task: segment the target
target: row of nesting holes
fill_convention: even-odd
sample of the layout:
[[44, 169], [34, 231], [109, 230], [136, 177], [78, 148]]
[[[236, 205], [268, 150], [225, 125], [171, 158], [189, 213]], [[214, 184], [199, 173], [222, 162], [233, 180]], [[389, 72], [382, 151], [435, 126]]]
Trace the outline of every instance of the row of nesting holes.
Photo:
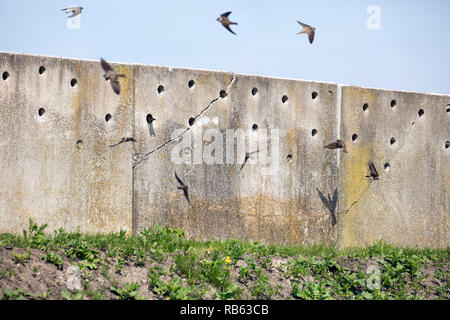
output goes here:
[[[163, 93], [165, 89], [163, 85], [159, 85], [157, 89], [158, 94], [162, 94]], [[251, 90], [251, 94], [254, 96], [257, 95], [258, 91], [259, 90], [255, 87]], [[189, 80], [188, 85], [189, 88], [192, 88], [195, 84], [194, 80]], [[286, 103], [288, 101], [288, 97], [287, 95], [283, 95], [281, 101], [282, 99], [282, 103]], [[226, 96], [226, 92], [225, 90], [221, 90], [220, 93], [220, 97], [223, 98]], [[312, 98], [313, 100], [317, 98], [318, 97], [318, 93], [316, 92], [312, 92]]]
[[[165, 89], [163, 85], [159, 85], [157, 89], [158, 94], [162, 94], [163, 93]], [[78, 82], [76, 78], [72, 78], [70, 82], [71, 86], [72, 87], [76, 87], [77, 83]], [[44, 66], [40, 66], [38, 71], [41, 76], [45, 73], [46, 69]], [[2, 76], [3, 80], [7, 80], [10, 76], [8, 72], [6, 71], [5, 71]], [[188, 83], [188, 87], [193, 88], [195, 84], [195, 81], [191, 79]], [[283, 104], [287, 102], [288, 101], [288, 97], [287, 95], [283, 95], [281, 100]], [[255, 96], [258, 92], [258, 90], [255, 86], [251, 91], [252, 95]], [[225, 90], [221, 90], [220, 93], [220, 97], [223, 98], [227, 95]], [[317, 98], [318, 94], [317, 92], [312, 92], [311, 96], [313, 100]]]
[[[2, 79], [5, 81], [9, 78], [9, 74], [6, 70], [2, 75]], [[40, 66], [39, 71], [38, 69], [40, 75], [44, 74], [46, 70], [45, 66]], [[37, 115], [42, 116], [46, 113], [44, 108], [40, 108]], [[77, 79], [73, 78], [70, 83], [73, 88], [77, 85]], [[164, 92], [164, 86], [160, 85], [157, 90], [160, 95]], [[226, 90], [221, 90], [219, 94], [222, 99], [226, 96]], [[189, 80], [188, 87], [191, 88], [195, 85], [195, 80]], [[258, 93], [258, 89], [256, 87], [251, 90], [252, 95], [254, 96]], [[112, 116], [108, 113], [105, 117], [105, 121], [108, 122], [111, 120]], [[195, 120], [194, 118], [190, 118], [188, 122], [191, 127], [194, 124]], [[284, 95], [282, 98], [282, 103], [286, 103], [288, 100], [288, 96]], [[363, 111], [365, 112], [368, 110], [369, 106], [366, 102], [363, 106]], [[393, 108], [397, 105], [396, 100], [391, 100], [391, 108]], [[419, 117], [422, 117], [424, 114], [424, 110], [420, 109], [418, 112]], [[390, 144], [392, 145], [396, 143], [395, 137], [390, 138]], [[312, 99], [316, 99], [318, 95], [317, 92], [312, 92]], [[356, 141], [358, 137], [356, 133], [352, 135], [352, 141]], [[313, 129], [311, 133], [313, 137], [317, 135], [317, 130]], [[258, 128], [257, 124], [252, 125], [252, 130], [256, 131]], [[449, 113], [450, 111], [450, 105], [447, 105], [446, 112]], [[448, 140], [445, 145], [446, 148], [449, 148], [450, 143]]]
[[[9, 74], [6, 70], [2, 75], [2, 78], [5, 82], [9, 77], [10, 76]], [[77, 84], [77, 80], [76, 78], [72, 78], [70, 82], [71, 86], [71, 87], [75, 87]], [[40, 75], [44, 74], [46, 70], [47, 69], [43, 66], [40, 66], [39, 70], [38, 70]]]
[[[148, 123], [152, 123], [152, 120], [149, 120], [153, 118], [154, 117], [150, 114], [149, 113], [146, 117], [147, 124]], [[44, 115], [45, 111], [44, 107], [38, 110], [38, 114], [40, 117]], [[112, 115], [108, 113], [105, 117], [105, 121], [108, 122], [112, 119]], [[195, 119], [191, 117], [188, 121], [189, 126], [191, 126], [195, 123]], [[316, 136], [319, 132], [315, 129], [314, 128], [311, 132], [312, 137]], [[390, 142], [391, 145], [393, 145], [397, 142], [395, 137], [391, 137]], [[258, 125], [253, 123], [252, 127], [252, 131], [254, 131], [258, 130]], [[352, 141], [356, 141], [358, 137], [356, 133], [352, 135]], [[446, 141], [445, 146], [446, 150], [450, 147], [450, 141]], [[420, 118], [423, 114], [423, 110], [421, 108], [419, 111], [419, 116]], [[288, 159], [288, 160], [292, 160], [292, 156]]]
[[[368, 103], [364, 103], [362, 108], [365, 113], [368, 110], [369, 106], [369, 104]], [[419, 109], [418, 114], [419, 118], [423, 116], [424, 115], [424, 111], [423, 109]], [[390, 142], [391, 146], [392, 145], [396, 143], [396, 139], [395, 137], [391, 137]], [[393, 108], [397, 105], [396, 100], [392, 100], [391, 103], [391, 108]], [[358, 136], [356, 133], [352, 135], [352, 141], [356, 141], [358, 137]], [[446, 112], [450, 112], [450, 105], [448, 105], [446, 111]], [[447, 146], [446, 147], [447, 149]]]
[[[46, 70], [45, 66], [40, 66], [38, 71], [40, 75], [44, 74]], [[2, 79], [5, 81], [9, 78], [9, 74], [6, 70], [2, 75]], [[72, 78], [70, 82], [71, 86], [74, 87], [77, 85], [77, 80], [76, 78]], [[188, 88], [193, 88], [195, 84], [195, 81], [191, 79], [188, 83]], [[157, 89], [158, 93], [161, 94], [164, 92], [164, 86], [160, 85]], [[258, 90], [255, 86], [251, 91], [252, 95], [255, 96], [258, 92]], [[282, 99], [282, 103], [286, 103], [288, 100], [288, 96], [283, 94]], [[317, 98], [318, 94], [317, 92], [312, 92], [311, 96], [313, 100]], [[220, 93], [220, 97], [223, 98], [227, 95], [226, 94], [225, 90], [221, 90]], [[392, 100], [391, 103], [391, 108], [393, 108], [397, 105], [396, 100]], [[363, 111], [368, 111], [366, 110], [370, 107], [369, 106], [366, 102], [363, 106]], [[450, 103], [448, 106], [447, 104], [446, 112], [450, 112]], [[419, 116], [423, 115], [423, 109], [419, 110]]]
[[[418, 114], [419, 118], [423, 116], [424, 115], [424, 111], [423, 109], [419, 109]], [[395, 137], [391, 137], [390, 142], [391, 145], [393, 145], [397, 142]], [[290, 153], [287, 157], [287, 162], [292, 162], [293, 157]], [[363, 106], [363, 110], [365, 113], [369, 107], [369, 106], [366, 102]], [[356, 141], [358, 138], [358, 136], [355, 132], [352, 136], [352, 141]], [[383, 166], [385, 170], [389, 170], [391, 164], [387, 163]], [[450, 141], [446, 141], [445, 143], [445, 147], [446, 149], [450, 148]], [[392, 99], [391, 104], [391, 108], [394, 108], [396, 105], [396, 101]], [[313, 137], [318, 133], [316, 129], [313, 129], [311, 133]], [[450, 103], [446, 108], [446, 112], [450, 114]]]

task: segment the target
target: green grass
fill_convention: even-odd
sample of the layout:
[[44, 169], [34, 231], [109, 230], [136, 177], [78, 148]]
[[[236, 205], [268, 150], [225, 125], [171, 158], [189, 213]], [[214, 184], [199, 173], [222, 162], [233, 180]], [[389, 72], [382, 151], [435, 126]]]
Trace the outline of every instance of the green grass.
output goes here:
[[[39, 226], [31, 220], [28, 228], [22, 235], [0, 234], [0, 248], [9, 245], [28, 250], [23, 254], [13, 253], [13, 262], [25, 265], [30, 257], [30, 248], [43, 250], [42, 260], [53, 264], [61, 270], [66, 259], [79, 266], [84, 274], [91, 274], [97, 270], [109, 282], [113, 275], [119, 275], [129, 265], [148, 269], [148, 289], [159, 297], [167, 299], [200, 299], [213, 287], [214, 292], [210, 298], [227, 299], [275, 299], [282, 289], [279, 284], [270, 282], [268, 274], [275, 269], [272, 265], [274, 256], [285, 258], [286, 264], [277, 267], [290, 282], [290, 298], [295, 299], [426, 299], [427, 294], [449, 297], [449, 276], [448, 267], [450, 248], [441, 250], [433, 249], [402, 248], [380, 242], [364, 248], [348, 248], [341, 251], [334, 246], [316, 245], [303, 247], [267, 245], [254, 241], [228, 240], [199, 241], [187, 238], [183, 230], [157, 226], [146, 229], [136, 236], [127, 238], [125, 231], [106, 235], [89, 235], [78, 232], [69, 233], [62, 229], [45, 234], [46, 225]], [[110, 291], [118, 299], [143, 299], [138, 293], [140, 285], [136, 283], [128, 283], [122, 287], [111, 281]], [[435, 275], [443, 284], [425, 290], [421, 282], [426, 279], [423, 269], [431, 265], [439, 267]], [[86, 284], [84, 291], [76, 293], [60, 291], [65, 299], [79, 299], [86, 297], [93, 299], [104, 299], [103, 294], [92, 291]], [[0, 292], [2, 299], [13, 299], [32, 298], [18, 289]], [[365, 272], [368, 264], [376, 264], [379, 274]], [[174, 263], [170, 268], [164, 269], [158, 266], [170, 258]], [[0, 277], [11, 278], [12, 273], [2, 268]], [[353, 269], [345, 265], [344, 261], [358, 261]], [[244, 296], [243, 286], [247, 288], [249, 296]], [[40, 298], [48, 298], [49, 291]], [[233, 279], [232, 272], [238, 274]], [[239, 260], [241, 266], [235, 266]]]

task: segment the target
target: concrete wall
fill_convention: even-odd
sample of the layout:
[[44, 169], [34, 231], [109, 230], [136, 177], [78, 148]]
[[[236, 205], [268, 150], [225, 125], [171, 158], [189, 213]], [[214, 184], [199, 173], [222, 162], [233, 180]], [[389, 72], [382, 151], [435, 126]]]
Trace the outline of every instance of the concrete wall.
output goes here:
[[[132, 132], [133, 110], [130, 106], [133, 87], [124, 81], [122, 96], [116, 96], [112, 91], [109, 83], [104, 80], [98, 63], [94, 62], [16, 54], [0, 53], [0, 134], [2, 138], [0, 145], [0, 232], [19, 232], [28, 226], [29, 217], [40, 224], [49, 223], [49, 230], [61, 228], [86, 232], [106, 232], [133, 229], [130, 214], [132, 207], [132, 166], [130, 160], [131, 149], [129, 145], [113, 149], [107, 147], [119, 137]], [[109, 113], [113, 116], [107, 123], [104, 116]], [[46, 71], [40, 75], [39, 70], [42, 65]], [[10, 76], [3, 81], [5, 71]], [[77, 84], [72, 87], [72, 79], [76, 79]], [[45, 109], [45, 113], [38, 115], [41, 108]], [[130, 73], [126, 66], [121, 71]]]
[[[448, 246], [450, 170], [450, 148], [445, 148], [446, 141], [450, 140], [450, 113], [446, 111], [450, 96], [412, 93], [344, 86], [328, 83], [268, 78], [221, 72], [138, 65], [112, 65], [125, 75], [120, 96], [114, 94], [98, 62], [5, 53], [0, 53], [0, 73], [9, 72], [7, 80], [0, 79], [0, 129], [3, 139], [0, 143], [0, 232], [21, 232], [31, 218], [39, 223], [48, 223], [50, 229], [80, 230], [86, 232], [106, 232], [122, 230], [135, 233], [155, 224], [169, 224], [183, 229], [189, 236], [204, 239], [242, 238], [280, 244], [338, 243], [341, 247], [368, 244], [380, 239], [399, 245], [442, 247]], [[235, 145], [230, 148], [225, 142], [226, 132], [239, 129], [249, 130], [248, 139], [253, 142], [269, 132], [268, 153], [280, 165], [273, 175], [266, 174], [269, 165], [251, 159], [240, 173], [243, 156]], [[208, 154], [217, 145], [223, 145], [222, 163], [206, 164], [201, 153]], [[326, 150], [322, 147], [340, 137], [345, 140], [349, 153]], [[177, 188], [174, 171], [189, 185], [191, 207]], [[368, 161], [373, 161], [381, 175], [378, 181], [368, 180]], [[110, 144], [131, 135], [138, 141], [109, 148]], [[206, 137], [207, 129], [216, 129], [220, 136]], [[181, 154], [182, 164], [173, 163], [173, 154]], [[156, 119], [150, 128], [146, 118], [149, 113]], [[179, 129], [187, 130], [174, 140], [174, 132]], [[37, 113], [41, 107], [47, 111], [41, 116]], [[278, 130], [279, 135], [270, 136], [271, 130]], [[38, 71], [42, 65], [47, 70], [42, 74]], [[391, 146], [390, 138], [395, 136], [396, 142]], [[418, 110], [423, 108], [424, 114], [419, 117]], [[385, 162], [390, 164], [389, 170], [384, 169]], [[71, 79], [78, 79], [72, 88]]]
[[[450, 96], [371, 89], [346, 86], [342, 88], [341, 123], [341, 135], [348, 141], [352, 141], [352, 135], [357, 134], [358, 138], [349, 144], [349, 152], [341, 161], [339, 210], [351, 208], [340, 220], [342, 246], [370, 243], [380, 239], [401, 245], [413, 245], [439, 247], [449, 246], [450, 178], [450, 148], [446, 148], [446, 141], [450, 141], [450, 112], [446, 110], [450, 100]], [[379, 180], [375, 181], [363, 177], [368, 173], [367, 164], [369, 160], [374, 163], [380, 175]], [[363, 108], [365, 104], [369, 105], [365, 112]], [[391, 144], [391, 138], [395, 138], [395, 143]], [[389, 164], [386, 171], [385, 164]]]

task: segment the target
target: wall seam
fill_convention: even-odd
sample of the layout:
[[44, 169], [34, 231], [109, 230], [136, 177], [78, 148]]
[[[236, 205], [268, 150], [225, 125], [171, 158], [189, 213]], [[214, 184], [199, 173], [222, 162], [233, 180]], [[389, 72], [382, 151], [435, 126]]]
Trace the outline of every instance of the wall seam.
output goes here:
[[[131, 165], [132, 171], [131, 184], [132, 182], [131, 191], [132, 192], [131, 199], [131, 203], [132, 201], [131, 207], [132, 213], [131, 211], [132, 235], [136, 237], [137, 229], [137, 223], [135, 197], [135, 192], [136, 172], [136, 168], [134, 164], [134, 159], [136, 152], [135, 144], [133, 142], [132, 146], [132, 150]], [[132, 119], [131, 121], [132, 137], [135, 137], [136, 133], [136, 84], [134, 80], [133, 80], [132, 85]], [[136, 68], [138, 67], [133, 67], [133, 79], [135, 78]]]
[[[337, 84], [337, 96], [336, 107], [337, 135], [337, 139], [346, 140], [342, 138], [341, 131], [342, 96], [342, 85]], [[341, 152], [337, 152], [337, 181], [338, 195], [337, 199], [338, 199], [336, 207], [335, 212], [339, 213], [341, 210], [340, 202], [341, 175], [341, 171], [340, 162]], [[342, 225], [341, 217], [338, 217], [337, 230], [337, 238], [336, 240], [338, 247], [341, 247], [342, 241], [341, 237], [342, 231], [341, 223]]]

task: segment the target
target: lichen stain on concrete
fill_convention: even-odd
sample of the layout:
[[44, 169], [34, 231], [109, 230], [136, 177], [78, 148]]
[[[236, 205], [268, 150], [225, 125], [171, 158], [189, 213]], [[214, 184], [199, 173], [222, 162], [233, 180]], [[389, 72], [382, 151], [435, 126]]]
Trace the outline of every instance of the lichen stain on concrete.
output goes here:
[[355, 110], [348, 108], [344, 108], [343, 111], [345, 115], [345, 119], [346, 123], [351, 123], [347, 121], [357, 120], [351, 116], [356, 115], [360, 115], [363, 111], [363, 106], [366, 102], [369, 106], [367, 113], [377, 106], [376, 101], [377, 99], [373, 90], [365, 88], [355, 87], [342, 87], [342, 97], [345, 97], [345, 101], [343, 105], [347, 105], [351, 102], [356, 106], [357, 110]]
[[301, 103], [298, 97], [297, 91], [298, 89], [295, 82], [291, 81], [287, 83], [289, 86], [287, 92], [288, 90], [288, 102], [294, 106], [289, 108], [292, 109], [292, 114], [295, 114], [296, 116], [300, 115], [301, 107]]
[[[372, 147], [371, 145], [359, 146], [350, 145], [348, 148], [348, 154], [343, 158], [345, 174], [342, 178], [344, 180], [343, 187], [343, 195], [344, 201], [341, 207], [344, 210], [351, 207], [355, 202], [360, 200], [364, 192], [370, 192], [365, 190], [369, 187], [370, 180], [366, 177], [369, 173], [368, 164], [370, 160]], [[343, 230], [344, 242], [344, 246], [353, 246], [356, 242], [355, 235], [356, 231], [355, 220], [359, 214], [355, 207], [356, 203], [349, 212], [344, 217], [345, 221]]]
[[209, 85], [210, 83], [214, 78], [214, 73], [206, 72], [204, 73], [198, 74], [196, 77], [196, 84], [201, 85]]
[[289, 147], [290, 152], [293, 152], [293, 150], [297, 150], [297, 146], [299, 143], [299, 131], [298, 127], [294, 127], [289, 129], [284, 137], [284, 141], [286, 142]]

